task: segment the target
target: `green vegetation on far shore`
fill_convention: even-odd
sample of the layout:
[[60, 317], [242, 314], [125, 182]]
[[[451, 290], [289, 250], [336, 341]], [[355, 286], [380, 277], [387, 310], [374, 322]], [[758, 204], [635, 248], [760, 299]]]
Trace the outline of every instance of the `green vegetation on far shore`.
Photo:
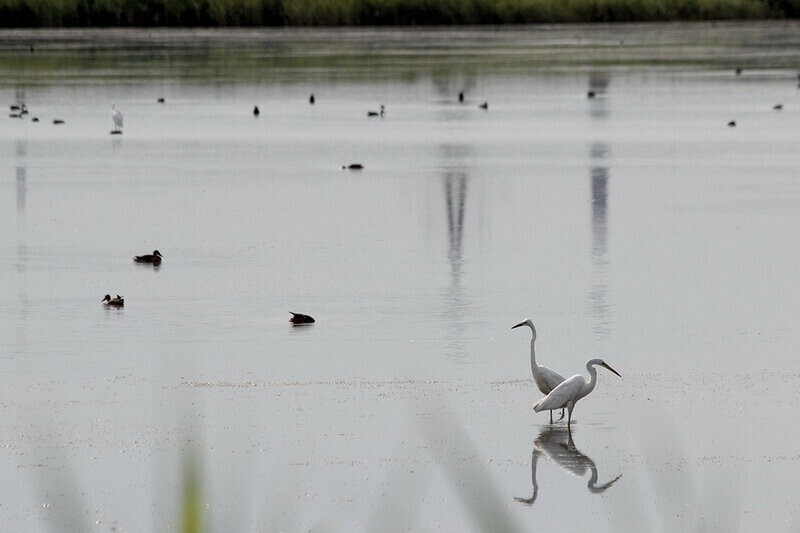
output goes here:
[[0, 0], [0, 27], [142, 27], [165, 26], [345, 26], [372, 25], [424, 25], [613, 22], [696, 20], [719, 20], [800, 17], [800, 0]]

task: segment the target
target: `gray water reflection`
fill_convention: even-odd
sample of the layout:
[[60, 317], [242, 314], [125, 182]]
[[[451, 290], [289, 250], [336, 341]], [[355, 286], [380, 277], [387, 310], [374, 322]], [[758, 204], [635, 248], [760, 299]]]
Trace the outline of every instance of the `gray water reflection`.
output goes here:
[[538, 460], [543, 457], [547, 457], [560, 467], [576, 477], [584, 477], [587, 471], [591, 473], [586, 487], [590, 493], [597, 494], [603, 493], [617, 482], [622, 476], [621, 474], [605, 483], [598, 483], [599, 475], [596, 463], [588, 456], [582, 453], [576, 448], [571, 435], [565, 426], [548, 425], [541, 430], [533, 445], [531, 464], [531, 474], [533, 491], [531, 497], [514, 497], [515, 501], [528, 505], [533, 505], [538, 495], [538, 485], [536, 473]]
[[588, 295], [590, 311], [594, 322], [593, 327], [593, 332], [597, 341], [607, 338], [611, 331], [612, 317], [607, 295], [608, 287], [607, 277], [608, 263], [607, 255], [608, 241], [608, 194], [609, 168], [607, 161], [610, 155], [610, 148], [607, 144], [601, 142], [590, 145], [590, 158], [591, 216], [592, 240], [591, 244], [592, 282]]
[[458, 71], [436, 71], [431, 74], [433, 85], [436, 93], [442, 101], [450, 103], [464, 103], [463, 101], [459, 102], [459, 95], [463, 95], [465, 99], [469, 99], [469, 94], [478, 84], [478, 80], [477, 73], [474, 68], [466, 67], [462, 70]]
[[[606, 339], [611, 331], [611, 320], [607, 294], [607, 269], [608, 265], [607, 254], [608, 230], [607, 222], [609, 166], [610, 147], [607, 142], [593, 142], [589, 149], [590, 169], [592, 242], [591, 247], [592, 273], [592, 281], [588, 296], [590, 312], [593, 320], [592, 330], [597, 342]], [[592, 71], [588, 78], [589, 116], [592, 120], [607, 121], [610, 117], [608, 93], [611, 77], [609, 73], [604, 71]]]
[[19, 215], [23, 215], [25, 210], [27, 190], [27, 140], [17, 140], [15, 143], [15, 150], [17, 162], [16, 165], [16, 187], [17, 211]]
[[472, 151], [468, 145], [441, 145], [440, 150], [444, 164], [444, 169], [442, 178], [445, 202], [448, 245], [447, 256], [450, 268], [450, 282], [445, 294], [445, 307], [443, 311], [448, 328], [448, 355], [455, 359], [463, 359], [469, 351], [463, 333], [464, 323], [469, 307], [469, 301], [465, 294], [461, 281], [464, 263], [463, 252], [463, 245], [468, 184], [468, 176], [464, 161]]
[[16, 140], [15, 145], [16, 162], [15, 164], [16, 186], [16, 203], [18, 220], [16, 226], [17, 253], [16, 270], [21, 273], [25, 272], [28, 259], [28, 249], [26, 237], [26, 227], [24, 223], [24, 218], [27, 200], [27, 160], [28, 144], [27, 140]]
[[610, 75], [606, 72], [599, 71], [594, 71], [589, 74], [587, 95], [590, 96], [589, 115], [595, 119], [606, 119], [610, 117], [609, 103], [606, 97], [610, 80]]

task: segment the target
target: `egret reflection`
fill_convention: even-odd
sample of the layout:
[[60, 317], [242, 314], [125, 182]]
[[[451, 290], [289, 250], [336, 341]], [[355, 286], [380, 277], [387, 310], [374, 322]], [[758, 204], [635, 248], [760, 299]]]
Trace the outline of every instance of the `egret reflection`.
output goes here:
[[538, 495], [537, 469], [538, 461], [544, 457], [548, 458], [557, 465], [576, 477], [584, 477], [588, 471], [590, 475], [587, 483], [587, 488], [590, 493], [597, 494], [603, 493], [617, 482], [622, 476], [621, 474], [607, 482], [599, 483], [599, 475], [596, 463], [588, 456], [579, 451], [576, 447], [569, 431], [563, 426], [548, 425], [542, 429], [533, 444], [531, 463], [532, 495], [528, 497], [514, 497], [515, 501], [531, 506], [535, 501]]

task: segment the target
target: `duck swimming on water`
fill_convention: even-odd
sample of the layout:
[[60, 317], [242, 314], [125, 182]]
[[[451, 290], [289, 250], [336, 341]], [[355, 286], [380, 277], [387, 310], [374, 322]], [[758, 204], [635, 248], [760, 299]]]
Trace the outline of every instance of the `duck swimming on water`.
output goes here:
[[162, 260], [163, 256], [161, 254], [158, 250], [154, 250], [152, 254], [137, 256], [134, 257], [134, 261], [138, 263], [145, 263], [160, 264]]
[[289, 321], [293, 325], [307, 325], [315, 323], [315, 319], [311, 316], [298, 313], [290, 312], [292, 316]]
[[102, 301], [107, 307], [120, 307], [124, 306], [124, 298], [119, 295], [113, 298], [107, 293]]
[[385, 113], [385, 109], [384, 105], [379, 106], [381, 107], [379, 112], [373, 111], [368, 111], [367, 116], [370, 117], [379, 117], [383, 118]]

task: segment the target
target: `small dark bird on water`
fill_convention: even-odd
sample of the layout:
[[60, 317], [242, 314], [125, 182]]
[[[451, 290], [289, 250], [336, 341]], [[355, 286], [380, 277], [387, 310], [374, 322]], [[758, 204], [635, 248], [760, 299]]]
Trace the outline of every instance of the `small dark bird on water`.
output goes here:
[[590, 99], [595, 97], [596, 95], [597, 94], [593, 91], [588, 91], [587, 94], [587, 98], [589, 98]]
[[729, 127], [735, 127], [737, 125], [735, 120], [732, 120], [727, 123], [728, 128]]
[[165, 98], [161, 97], [160, 96], [157, 100], [158, 103], [165, 103]]
[[23, 103], [17, 105], [11, 105], [9, 106], [12, 113], [9, 114], [9, 117], [14, 118], [22, 118], [22, 116], [28, 114], [27, 106]]
[[735, 69], [735, 73], [737, 76], [742, 74], [742, 68], [738, 67]]
[[34, 122], [39, 122], [39, 118], [37, 117], [32, 117], [31, 121]]
[[340, 169], [360, 170], [364, 168], [362, 164], [356, 163], [352, 163], [354, 164], [347, 165], [343, 165]]
[[464, 93], [462, 90], [460, 93], [459, 91], [458, 98], [459, 102], [462, 103], [464, 102]]
[[379, 112], [373, 111], [368, 111], [367, 116], [370, 117], [379, 117], [383, 118], [385, 112], [385, 108], [384, 105], [380, 105], [380, 110]]
[[309, 102], [311, 105], [315, 104], [315, 97], [313, 93], [312, 93], [309, 98]]
[[259, 106], [255, 106], [253, 110], [253, 115], [257, 117], [260, 115], [260, 111], [258, 107]]
[[479, 108], [486, 110], [488, 110], [488, 102], [484, 101], [483, 103], [479, 104]]
[[782, 110], [783, 108], [783, 104], [777, 104], [773, 106], [773, 110]]
[[137, 256], [134, 257], [134, 261], [138, 263], [160, 264], [163, 257], [159, 251], [155, 250], [152, 254]]
[[292, 325], [306, 325], [315, 323], [315, 319], [312, 316], [291, 312], [289, 313], [293, 316], [289, 320]]
[[120, 307], [124, 306], [124, 298], [119, 295], [113, 298], [107, 293], [102, 301], [106, 306], [113, 307]]
[[54, 119], [52, 123], [55, 125], [58, 125], [65, 124], [65, 121], [61, 119]]

